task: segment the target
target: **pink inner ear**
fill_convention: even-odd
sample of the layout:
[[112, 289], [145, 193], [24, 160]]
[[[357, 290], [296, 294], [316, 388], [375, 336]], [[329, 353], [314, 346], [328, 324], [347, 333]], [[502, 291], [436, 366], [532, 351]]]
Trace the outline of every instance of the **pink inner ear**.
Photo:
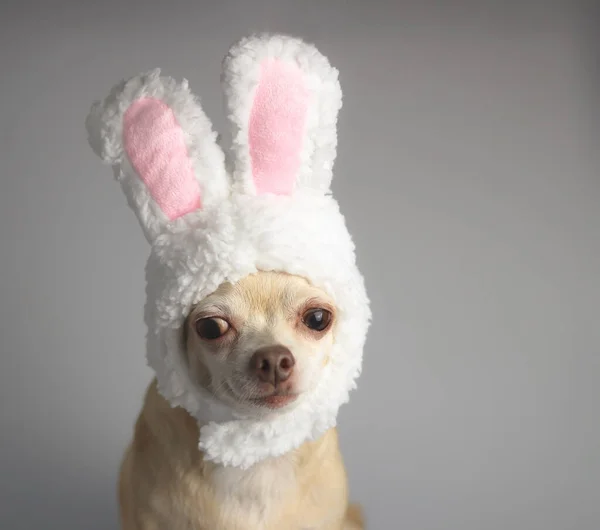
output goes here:
[[261, 77], [256, 92], [249, 123], [249, 147], [254, 181], [258, 194], [271, 193], [281, 195], [288, 195], [292, 193], [301, 162], [300, 156], [308, 107], [309, 95], [301, 70], [295, 65], [274, 59], [270, 59], [261, 64]]
[[201, 194], [199, 184], [195, 176], [184, 139], [184, 134], [172, 110], [163, 102], [155, 98], [143, 98], [133, 102], [124, 114], [123, 140], [125, 149], [133, 167], [150, 192], [152, 197], [169, 220], [174, 220], [201, 207]]

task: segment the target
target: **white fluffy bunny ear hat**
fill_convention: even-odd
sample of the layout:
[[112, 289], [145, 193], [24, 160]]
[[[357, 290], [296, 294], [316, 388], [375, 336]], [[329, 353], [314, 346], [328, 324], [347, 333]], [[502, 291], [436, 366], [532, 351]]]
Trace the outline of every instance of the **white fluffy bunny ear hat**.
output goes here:
[[[260, 35], [243, 39], [231, 48], [223, 63], [222, 81], [233, 131], [231, 148], [226, 158], [209, 121], [184, 79], [181, 84], [155, 70], [119, 83], [104, 100], [94, 104], [86, 121], [89, 143], [98, 156], [111, 165], [151, 247], [146, 273], [147, 361], [156, 374], [160, 393], [174, 406], [184, 407], [201, 425], [199, 447], [208, 461], [246, 468], [267, 457], [278, 456], [318, 436], [335, 425], [339, 407], [346, 402], [361, 370], [363, 348], [371, 316], [363, 279], [357, 267], [353, 242], [330, 188], [337, 143], [336, 125], [342, 97], [336, 69], [313, 46], [293, 37]], [[306, 278], [331, 296], [339, 309], [333, 351], [318, 386], [292, 410], [268, 420], [239, 416], [193, 382], [188, 372], [181, 339], [182, 326], [192, 307], [224, 282], [233, 282], [258, 271], [283, 271]]]

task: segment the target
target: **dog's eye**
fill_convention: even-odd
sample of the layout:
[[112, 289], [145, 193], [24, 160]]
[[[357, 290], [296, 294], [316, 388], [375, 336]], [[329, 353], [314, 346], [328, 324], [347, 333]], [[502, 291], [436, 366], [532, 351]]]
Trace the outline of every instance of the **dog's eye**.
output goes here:
[[214, 318], [203, 318], [196, 321], [195, 326], [196, 331], [200, 338], [207, 340], [214, 340], [219, 338], [226, 334], [230, 328], [230, 324], [222, 318], [212, 317]]
[[323, 309], [320, 308], [316, 309], [311, 309], [306, 312], [303, 316], [303, 322], [308, 328], [312, 330], [321, 332], [325, 330], [329, 325], [332, 319], [332, 315], [330, 311]]

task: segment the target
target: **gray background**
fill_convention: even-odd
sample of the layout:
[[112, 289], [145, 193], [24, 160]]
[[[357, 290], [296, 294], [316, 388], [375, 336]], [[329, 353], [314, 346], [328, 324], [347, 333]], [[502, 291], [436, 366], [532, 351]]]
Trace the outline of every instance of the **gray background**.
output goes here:
[[55, 1], [3, 3], [0, 13], [0, 529], [117, 529], [115, 483], [119, 462], [151, 374], [144, 364], [143, 269], [148, 249], [117, 185], [88, 148], [83, 123], [90, 104], [121, 78], [158, 65], [175, 77], [188, 77], [217, 126], [224, 125], [218, 79], [221, 58], [233, 40], [256, 30], [291, 32], [314, 41], [339, 69], [345, 95], [334, 189], [354, 233], [375, 313], [359, 388], [341, 414], [341, 438], [354, 498], [364, 504], [372, 530], [597, 530], [600, 526], [600, 424], [598, 418], [600, 359], [600, 166], [598, 156], [599, 81], [598, 14], [592, 2], [437, 2], [222, 0], [213, 2]]

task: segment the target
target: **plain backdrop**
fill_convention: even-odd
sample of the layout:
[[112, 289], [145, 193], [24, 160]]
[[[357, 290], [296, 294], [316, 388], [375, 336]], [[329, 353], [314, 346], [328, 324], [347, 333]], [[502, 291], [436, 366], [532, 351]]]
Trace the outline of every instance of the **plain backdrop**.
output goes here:
[[151, 374], [144, 361], [143, 272], [148, 248], [116, 182], [87, 146], [83, 121], [93, 100], [103, 97], [118, 80], [157, 66], [176, 78], [187, 77], [218, 129], [224, 125], [219, 79], [221, 58], [233, 41], [254, 31], [289, 32], [314, 42], [339, 70], [344, 93], [334, 187], [355, 239], [374, 310], [360, 385], [340, 414], [341, 442], [351, 482], [352, 497], [364, 505], [371, 530], [597, 530], [600, 526], [600, 166], [599, 162], [600, 52], [596, 35], [600, 18], [593, 2], [448, 2], [362, 0], [75, 1], [25, 0], [1, 4], [0, 19], [0, 529], [4, 530], [117, 530], [116, 479], [119, 463]]

